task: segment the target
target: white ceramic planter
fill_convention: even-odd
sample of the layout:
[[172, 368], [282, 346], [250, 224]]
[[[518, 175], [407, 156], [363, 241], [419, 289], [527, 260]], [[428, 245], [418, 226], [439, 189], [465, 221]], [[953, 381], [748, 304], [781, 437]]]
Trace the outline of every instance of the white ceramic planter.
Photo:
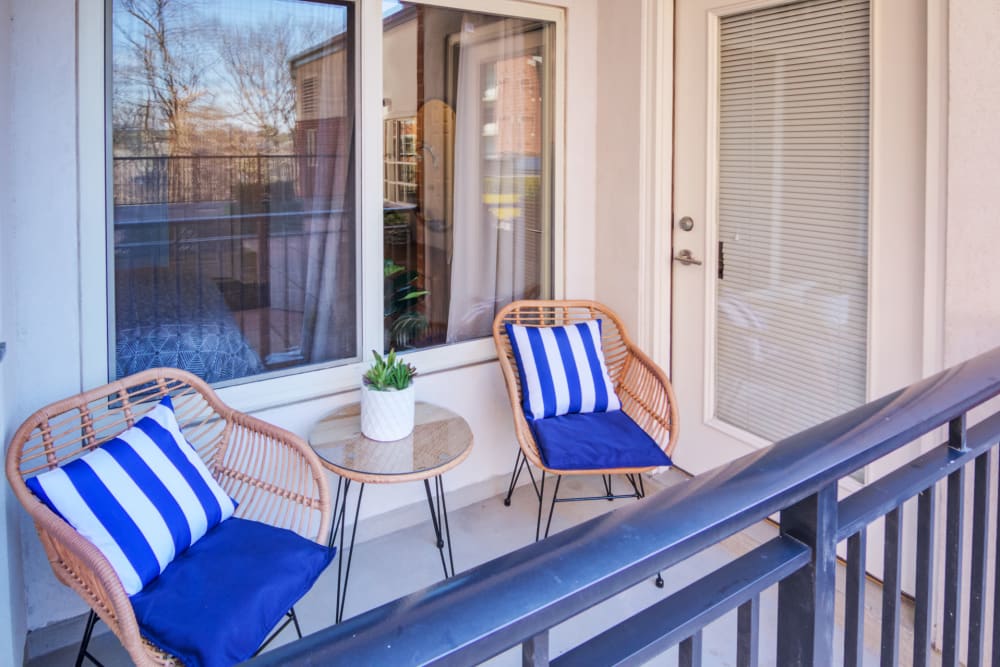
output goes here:
[[394, 441], [404, 438], [413, 431], [414, 425], [415, 395], [413, 382], [405, 390], [390, 390], [382, 391], [374, 390], [363, 384], [361, 390], [361, 431], [367, 438], [380, 441]]

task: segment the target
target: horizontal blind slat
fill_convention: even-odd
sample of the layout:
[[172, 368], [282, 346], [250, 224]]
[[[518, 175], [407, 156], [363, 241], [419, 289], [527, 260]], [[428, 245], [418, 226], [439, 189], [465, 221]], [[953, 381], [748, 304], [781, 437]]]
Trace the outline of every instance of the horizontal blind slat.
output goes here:
[[827, 101], [811, 100], [800, 101], [796, 100], [786, 100], [776, 104], [763, 105], [752, 100], [747, 100], [721, 105], [723, 111], [745, 113], [749, 111], [761, 118], [799, 117], [804, 114], [811, 115], [822, 112], [837, 113], [854, 118], [868, 118], [869, 97], [865, 95], [851, 98], [832, 99]]
[[735, 29], [744, 24], [793, 19], [798, 15], [820, 18], [829, 15], [864, 7], [867, 11], [869, 0], [815, 0], [809, 3], [790, 3], [757, 10], [750, 12], [743, 12], [723, 17], [722, 22], [723, 26]]
[[761, 102], [766, 103], [776, 100], [793, 100], [806, 102], [827, 101], [834, 101], [846, 98], [867, 98], [867, 93], [869, 86], [867, 82], [850, 82], [836, 85], [819, 84], [793, 88], [733, 90], [722, 95], [720, 99], [723, 106], [728, 102], [735, 102], [747, 99], [753, 99], [757, 105]]
[[[841, 49], [852, 46], [858, 46], [871, 38], [867, 25], [824, 37], [819, 37], [814, 34], [797, 34], [786, 39], [769, 43], [763, 57], [770, 59], [781, 56], [808, 56], [814, 53], [813, 48], [822, 48]], [[751, 54], [759, 41], [751, 38], [745, 40], [722, 40], [721, 48], [723, 56], [732, 55], [739, 57], [743, 53], [746, 57], [757, 58]]]
[[725, 261], [724, 279], [720, 280], [716, 333], [716, 415], [773, 441], [862, 403], [865, 397], [867, 370], [869, 96], [870, 92], [870, 6], [868, 0], [815, 0], [785, 4], [723, 17], [720, 23], [718, 166], [719, 176], [718, 220]]
[[869, 25], [869, 14], [867, 9], [857, 7], [850, 9], [823, 13], [819, 12], [794, 16], [785, 15], [772, 20], [759, 20], [747, 22], [739, 22], [722, 19], [720, 23], [727, 39], [738, 38], [748, 35], [766, 38], [777, 41], [787, 34], [800, 34], [808, 32], [820, 32], [824, 34], [836, 34], [846, 27], [858, 25]]
[[860, 55], [845, 55], [844, 48], [851, 46], [862, 48], [868, 46], [868, 39], [861, 37], [852, 40], [851, 44], [840, 42], [817, 46], [811, 49], [785, 53], [774, 52], [763, 54], [749, 51], [726, 54], [726, 59], [720, 63], [720, 73], [724, 71], [732, 71], [738, 68], [745, 68], [749, 70], [765, 73], [779, 67], [783, 69], [787, 69], [804, 66], [820, 66], [826, 64], [835, 64], [841, 60], [847, 58], [864, 57]]
[[757, 45], [766, 44], [766, 54], [771, 55], [789, 48], [804, 48], [808, 44], [842, 44], [850, 40], [869, 37], [870, 31], [867, 19], [845, 24], [837, 32], [832, 33], [819, 26], [815, 29], [797, 31], [793, 33], [781, 33], [764, 29], [753, 29], [739, 35], [730, 35], [723, 38], [720, 45], [724, 53], [739, 50], [750, 50]]

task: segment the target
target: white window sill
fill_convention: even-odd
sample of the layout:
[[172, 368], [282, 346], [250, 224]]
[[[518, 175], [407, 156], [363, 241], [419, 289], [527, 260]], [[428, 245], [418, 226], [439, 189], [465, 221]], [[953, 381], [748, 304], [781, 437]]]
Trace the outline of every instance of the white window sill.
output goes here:
[[[217, 393], [225, 403], [240, 411], [251, 413], [340, 394], [356, 390], [360, 387], [362, 375], [371, 362], [366, 360], [338, 366], [242, 383], [217, 389]], [[419, 375], [428, 375], [496, 360], [496, 351], [492, 338], [484, 338], [475, 340], [405, 353], [406, 360], [415, 366]]]

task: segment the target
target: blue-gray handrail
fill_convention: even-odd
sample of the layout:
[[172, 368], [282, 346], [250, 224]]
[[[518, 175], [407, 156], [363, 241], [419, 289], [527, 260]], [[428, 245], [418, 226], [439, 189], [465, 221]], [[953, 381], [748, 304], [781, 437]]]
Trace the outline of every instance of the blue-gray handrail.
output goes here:
[[[770, 515], [831, 488], [840, 479], [944, 424], [962, 422], [967, 411], [1000, 393], [1000, 347], [831, 420], [623, 508], [571, 528], [446, 580], [256, 658], [259, 665], [422, 664], [439, 661], [451, 664], [476, 664], [531, 638]], [[1000, 418], [990, 418], [975, 435], [978, 442], [1000, 438]]]

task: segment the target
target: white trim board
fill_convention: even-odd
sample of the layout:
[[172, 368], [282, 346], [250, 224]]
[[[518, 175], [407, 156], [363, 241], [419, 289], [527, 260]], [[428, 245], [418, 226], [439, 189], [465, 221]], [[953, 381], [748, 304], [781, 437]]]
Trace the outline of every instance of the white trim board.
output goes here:
[[672, 197], [673, 165], [673, 39], [674, 0], [643, 0], [641, 11], [642, 34], [640, 110], [640, 174], [639, 231], [640, 245], [638, 294], [639, 298], [638, 340], [654, 361], [669, 373], [671, 336], [671, 300], [673, 205]]

